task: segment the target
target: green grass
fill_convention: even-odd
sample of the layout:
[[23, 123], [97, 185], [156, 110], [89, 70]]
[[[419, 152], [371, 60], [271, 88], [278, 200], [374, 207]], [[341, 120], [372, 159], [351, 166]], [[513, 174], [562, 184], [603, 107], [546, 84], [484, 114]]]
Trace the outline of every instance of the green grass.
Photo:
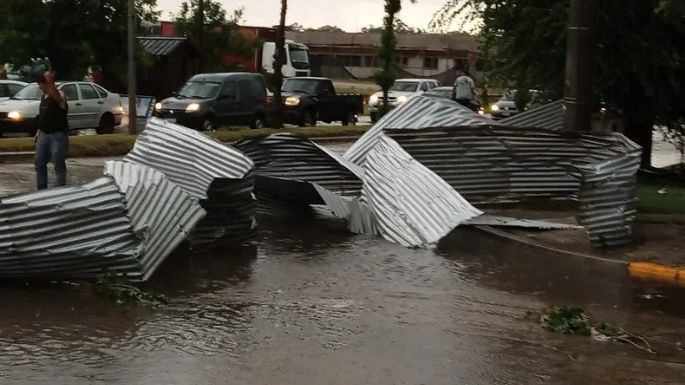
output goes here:
[[[324, 127], [286, 128], [281, 130], [273, 129], [222, 129], [207, 135], [223, 142], [232, 142], [243, 139], [267, 137], [272, 134], [287, 132], [301, 137], [314, 138], [345, 136], [351, 136], [356, 137], [362, 135], [370, 126], [326, 126]], [[100, 135], [74, 136], [70, 137], [70, 157], [91, 157], [122, 156], [129, 152], [133, 147], [136, 137], [131, 135], [113, 134], [115, 135]], [[33, 138], [29, 137], [22, 138], [8, 138], [0, 140], [0, 152], [27, 152], [34, 151], [35, 147]]]
[[637, 205], [638, 211], [643, 213], [678, 214], [685, 213], [685, 181], [676, 177], [644, 175], [640, 175], [638, 179], [638, 185], [637, 192], [639, 200]]

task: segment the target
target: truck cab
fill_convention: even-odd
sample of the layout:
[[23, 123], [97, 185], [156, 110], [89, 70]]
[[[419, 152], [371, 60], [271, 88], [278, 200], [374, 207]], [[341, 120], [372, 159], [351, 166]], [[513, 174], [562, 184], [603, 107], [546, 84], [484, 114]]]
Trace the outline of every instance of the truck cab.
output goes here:
[[[305, 45], [286, 39], [285, 43], [286, 59], [282, 68], [282, 75], [287, 78], [292, 77], [307, 77], [311, 75], [309, 56], [309, 50]], [[274, 74], [274, 56], [276, 52], [276, 42], [265, 42], [262, 51], [262, 67], [268, 74]]]
[[283, 119], [285, 123], [296, 124], [300, 126], [315, 126], [319, 120], [328, 123], [334, 121], [341, 121], [343, 125], [355, 124], [359, 113], [363, 111], [363, 97], [358, 94], [337, 94], [332, 81], [328, 78], [314, 77], [295, 77], [284, 80], [281, 90], [283, 99]]

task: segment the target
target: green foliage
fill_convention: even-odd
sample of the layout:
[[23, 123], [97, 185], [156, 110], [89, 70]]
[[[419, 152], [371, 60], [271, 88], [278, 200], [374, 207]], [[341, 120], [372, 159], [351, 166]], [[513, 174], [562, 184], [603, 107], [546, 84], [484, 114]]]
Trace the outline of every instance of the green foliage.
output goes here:
[[637, 207], [639, 212], [644, 213], [657, 213], [666, 214], [685, 213], [685, 182], [672, 175], [665, 175], [661, 176], [641, 174], [638, 179], [637, 195], [638, 199]]
[[[422, 29], [418, 28], [414, 28], [408, 25], [399, 18], [396, 18], [394, 22], [394, 31], [397, 33], [404, 33], [415, 34], [426, 33], [426, 31]], [[365, 33], [378, 32], [383, 32], [385, 26], [376, 26], [370, 25], [366, 27], [362, 27], [361, 32]]]
[[614, 341], [629, 344], [639, 349], [655, 354], [650, 345], [643, 337], [629, 332], [619, 327], [602, 322], [595, 322], [585, 313], [583, 309], [575, 307], [553, 306], [543, 311], [539, 316], [540, 323], [546, 330], [561, 334], [590, 336], [594, 339], [600, 341]]
[[[48, 57], [52, 66], [56, 70], [58, 79], [82, 79], [88, 66], [96, 64], [101, 66], [108, 84], [122, 84], [125, 80], [122, 74], [126, 74], [127, 22], [127, 0], [54, 0], [50, 1], [32, 0], [1, 0], [0, 5], [0, 62], [8, 62], [18, 65], [28, 63], [30, 59]], [[156, 0], [136, 0], [137, 21], [155, 21], [158, 16], [156, 9]]]
[[202, 54], [202, 71], [215, 72], [235, 70], [239, 68], [237, 64], [226, 58], [232, 57], [247, 58], [252, 54], [257, 42], [246, 39], [238, 30], [238, 24], [242, 19], [245, 8], [238, 8], [229, 16], [220, 1], [204, 0], [202, 23], [199, 23], [199, 0], [191, 0], [182, 2], [180, 10], [175, 18], [177, 32], [187, 37], [196, 44]]

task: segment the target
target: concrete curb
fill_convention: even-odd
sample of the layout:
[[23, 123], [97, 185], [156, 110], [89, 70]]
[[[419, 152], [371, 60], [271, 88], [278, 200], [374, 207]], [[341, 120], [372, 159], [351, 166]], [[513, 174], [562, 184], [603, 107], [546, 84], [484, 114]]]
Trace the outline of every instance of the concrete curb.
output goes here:
[[685, 287], [685, 267], [681, 266], [671, 266], [649, 262], [632, 262], [628, 265], [630, 276], [643, 279], [665, 282], [679, 286]]
[[0, 152], [0, 163], [17, 163], [30, 161], [34, 160], [35, 152], [31, 151], [24, 152]]

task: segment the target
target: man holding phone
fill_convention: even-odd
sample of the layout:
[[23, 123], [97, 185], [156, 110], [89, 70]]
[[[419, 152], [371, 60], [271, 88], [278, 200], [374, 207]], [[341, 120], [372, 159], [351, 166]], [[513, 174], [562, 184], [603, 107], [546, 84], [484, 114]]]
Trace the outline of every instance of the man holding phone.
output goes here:
[[66, 98], [63, 92], [57, 89], [54, 79], [54, 71], [47, 71], [38, 76], [37, 81], [39, 87], [43, 93], [40, 104], [39, 114], [36, 120], [38, 130], [35, 137], [36, 148], [35, 155], [36, 181], [38, 190], [46, 189], [48, 185], [47, 164], [51, 161], [54, 167], [56, 176], [55, 186], [66, 186], [66, 158], [68, 153], [69, 145], [67, 113], [68, 109]]

